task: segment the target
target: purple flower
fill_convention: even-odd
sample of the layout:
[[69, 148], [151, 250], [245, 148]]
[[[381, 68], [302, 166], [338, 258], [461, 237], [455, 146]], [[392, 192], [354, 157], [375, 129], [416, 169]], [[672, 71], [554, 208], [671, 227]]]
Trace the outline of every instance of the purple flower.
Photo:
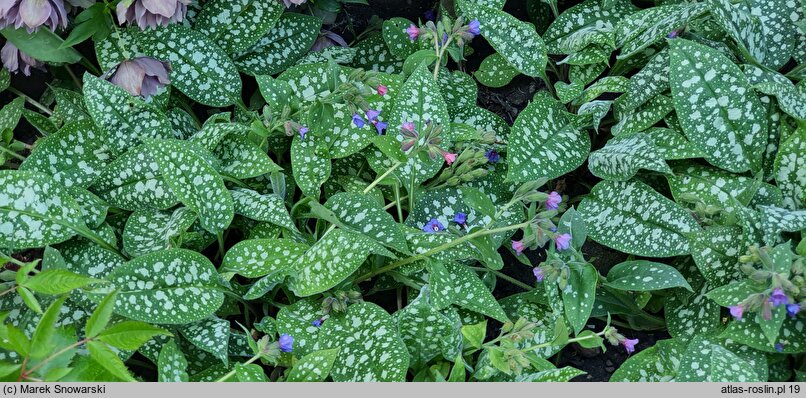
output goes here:
[[490, 163], [498, 163], [500, 160], [500, 154], [496, 151], [493, 149], [489, 149], [485, 154], [485, 155]]
[[562, 202], [562, 196], [557, 193], [556, 191], [552, 191], [549, 195], [548, 199], [546, 200], [545, 205], [548, 210], [556, 210], [561, 202]]
[[744, 308], [740, 305], [735, 305], [737, 306], [732, 306], [728, 307], [731, 315], [732, 316], [738, 321], [742, 320]]
[[555, 242], [557, 250], [561, 251], [566, 250], [570, 247], [570, 243], [572, 238], [570, 234], [564, 233], [565, 234], [560, 234], [555, 237]]
[[410, 41], [414, 41], [418, 39], [420, 33], [419, 29], [416, 25], [412, 24], [406, 29], [406, 33], [408, 34]]
[[320, 318], [311, 322], [312, 326], [319, 327], [323, 324], [323, 320]]
[[379, 118], [380, 112], [374, 109], [370, 109], [366, 111], [366, 117], [369, 122], [377, 121], [378, 116]]
[[403, 130], [407, 132], [412, 133], [415, 131], [415, 126], [413, 122], [404, 122], [401, 127]]
[[787, 313], [793, 318], [799, 313], [800, 309], [800, 308], [799, 304], [787, 304], [786, 307]]
[[116, 11], [118, 20], [121, 25], [126, 23], [130, 24], [135, 23], [143, 30], [160, 26], [166, 26], [174, 22], [182, 22], [187, 12], [187, 6], [192, 0], [122, 0], [117, 6]]
[[773, 291], [769, 298], [769, 300], [775, 308], [781, 305], [787, 304], [790, 298], [784, 293], [782, 289], [776, 287]]
[[320, 52], [325, 49], [336, 46], [344, 47], [348, 47], [348, 43], [339, 35], [333, 32], [326, 30], [322, 30], [319, 37], [316, 40], [310, 50], [312, 52]]
[[443, 45], [447, 43], [449, 37], [447, 33], [443, 33], [442, 40], [441, 44]]
[[148, 57], [139, 57], [133, 59], [124, 61], [108, 72], [104, 76], [108, 75], [107, 80], [116, 85], [122, 88], [134, 96], [139, 96], [147, 98], [153, 95], [170, 82], [168, 74], [171, 70], [170, 64]]
[[292, 352], [294, 340], [293, 337], [287, 334], [282, 333], [279, 338], [278, 343], [280, 351], [288, 353]]
[[480, 23], [478, 20], [474, 19], [469, 23], [468, 28], [468, 32], [472, 35], [477, 37], [480, 33]]
[[377, 86], [377, 91], [380, 96], [385, 96], [388, 92], [388, 87], [382, 84]]
[[388, 124], [386, 122], [376, 121], [372, 123], [375, 127], [377, 131], [378, 135], [382, 135], [388, 126]]
[[352, 118], [352, 122], [359, 128], [363, 128], [366, 124], [366, 123], [363, 118], [359, 115], [358, 114], [354, 114]]
[[635, 352], [635, 345], [639, 343], [639, 339], [625, 339], [621, 342], [625, 349], [628, 354]]
[[780, 353], [782, 353], [784, 349], [784, 345], [780, 343], [776, 343], [774, 346], [775, 350]]
[[19, 50], [19, 49], [10, 42], [7, 42], [0, 51], [0, 57], [2, 60], [3, 65], [9, 72], [14, 73], [22, 72], [26, 76], [30, 76], [32, 67], [33, 68], [44, 70], [44, 64]]
[[466, 223], [467, 219], [467, 215], [465, 213], [459, 212], [455, 215], [455, 216], [453, 221], [458, 224], [461, 225], [467, 224]]
[[29, 33], [37, 30], [42, 26], [46, 26], [54, 31], [59, 27], [66, 28], [68, 23], [67, 14], [63, 0], [0, 0], [0, 28], [12, 26], [18, 29], [25, 26]]
[[679, 32], [675, 30], [670, 32], [669, 33], [667, 37], [671, 39], [677, 38], [679, 33], [677, 33]]
[[428, 9], [430, 10], [425, 11], [423, 15], [426, 20], [431, 21], [435, 21], [436, 19], [436, 11], [432, 9]]
[[512, 240], [511, 245], [512, 249], [516, 252], [516, 255], [520, 256], [525, 248], [525, 247], [522, 241], [518, 241]]
[[429, 222], [425, 224], [422, 230], [427, 233], [432, 233], [442, 231], [446, 228], [440, 222], [440, 221], [435, 218], [432, 218]]
[[538, 283], [542, 282], [544, 280], [545, 276], [544, 272], [541, 267], [536, 267], [534, 268], [533, 269], [533, 273]]
[[307, 133], [308, 133], [309, 129], [308, 127], [302, 126], [301, 128], [300, 126], [299, 132], [300, 140], [304, 140]]

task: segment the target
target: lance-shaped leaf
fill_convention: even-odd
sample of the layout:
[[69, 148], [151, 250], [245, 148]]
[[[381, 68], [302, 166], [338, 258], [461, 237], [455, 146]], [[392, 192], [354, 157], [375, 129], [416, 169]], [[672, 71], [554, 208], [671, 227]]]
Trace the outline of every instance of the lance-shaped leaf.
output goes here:
[[316, 346], [318, 350], [340, 348], [331, 375], [335, 382], [354, 382], [405, 381], [409, 360], [405, 344], [401, 341], [391, 316], [378, 306], [367, 301], [349, 306], [347, 312], [342, 316], [329, 318], [321, 328]]
[[171, 249], [140, 256], [114, 269], [107, 277], [118, 292], [115, 304], [115, 312], [125, 317], [146, 322], [162, 324], [184, 324], [207, 318], [223, 304], [224, 295], [218, 283], [218, 273], [208, 258], [199, 253], [183, 249]]
[[101, 225], [106, 218], [109, 207], [107, 203], [97, 196], [84, 188], [74, 186], [67, 189], [69, 195], [73, 197], [80, 206], [84, 220], [87, 226], [91, 228], [95, 228]]
[[700, 228], [688, 211], [656, 192], [651, 187], [639, 182], [626, 182], [602, 181], [595, 186], [590, 195], [580, 203], [578, 210], [585, 217], [590, 237], [600, 243], [623, 252], [649, 257], [668, 257], [688, 254], [689, 250], [688, 235]]
[[586, 264], [578, 269], [572, 269], [566, 287], [561, 292], [565, 317], [572, 328], [575, 334], [579, 334], [586, 324], [592, 311], [596, 295], [596, 287], [599, 275], [596, 269], [590, 264]]
[[222, 49], [231, 54], [246, 50], [263, 36], [276, 22], [284, 10], [283, 5], [278, 2], [269, 2], [257, 0], [215, 0], [206, 2], [194, 22], [194, 29], [200, 32], [209, 39], [216, 42]]
[[665, 289], [676, 287], [682, 287], [692, 292], [691, 287], [683, 276], [675, 268], [665, 264], [642, 260], [624, 262], [616, 265], [608, 271], [606, 285], [620, 290], [637, 291], [649, 291]]
[[637, 353], [627, 359], [611, 377], [611, 381], [624, 381], [643, 382], [652, 381], [656, 382], [663, 381], [672, 381], [677, 374], [679, 368], [680, 360], [684, 354], [687, 347], [686, 343], [681, 339], [667, 339], [658, 341], [654, 346]]
[[666, 301], [664, 308], [667, 325], [670, 334], [675, 337], [688, 338], [695, 335], [706, 335], [719, 332], [723, 326], [721, 319], [722, 307], [706, 296], [713, 287], [697, 274], [697, 269], [689, 266], [684, 271], [693, 285], [695, 290], [692, 292], [681, 288], [673, 290], [671, 295]]
[[427, 285], [421, 289], [419, 296], [405, 307], [394, 314], [397, 325], [397, 330], [408, 349], [411, 366], [416, 369], [424, 365], [429, 361], [441, 354], [445, 342], [458, 331], [451, 319], [444, 315], [429, 303], [430, 292]]
[[223, 260], [220, 272], [233, 272], [249, 278], [255, 278], [280, 272], [292, 266], [301, 255], [308, 249], [307, 245], [287, 239], [254, 239], [241, 241], [228, 250]]
[[721, 208], [728, 212], [734, 212], [736, 207], [749, 204], [761, 186], [761, 182], [748, 177], [740, 176], [718, 169], [705, 166], [694, 165], [687, 167], [681, 167], [676, 169], [673, 174], [666, 176], [674, 198], [680, 203], [701, 201], [705, 204]]
[[162, 178], [162, 171], [153, 157], [149, 146], [141, 145], [128, 151], [104, 168], [101, 174], [94, 183], [93, 190], [111, 206], [127, 210], [152, 209], [168, 209], [180, 201]]
[[577, 131], [554, 101], [545, 96], [539, 96], [518, 115], [510, 133], [508, 149], [508, 170], [507, 179], [516, 182], [532, 181], [541, 178], [555, 178], [575, 169], [585, 161], [590, 149], [590, 138], [586, 132]]
[[311, 323], [323, 317], [322, 310], [321, 301], [313, 298], [300, 300], [290, 305], [281, 308], [277, 316], [276, 322], [277, 332], [281, 334], [285, 333], [293, 336], [294, 340], [293, 348], [295, 356], [303, 356], [313, 351], [320, 328]]
[[605, 147], [590, 154], [588, 164], [592, 173], [601, 178], [622, 181], [626, 181], [636, 174], [639, 169], [653, 170], [662, 173], [671, 173], [671, 170], [664, 160], [660, 150], [656, 147], [652, 138], [642, 134], [629, 135], [616, 137], [608, 141]]
[[653, 139], [655, 145], [659, 150], [663, 158], [668, 160], [687, 159], [704, 157], [702, 152], [698, 149], [680, 133], [674, 129], [666, 128], [650, 128], [644, 132]]
[[499, 88], [505, 86], [511, 82], [513, 78], [521, 74], [518, 70], [509, 64], [504, 56], [496, 52], [486, 57], [481, 63], [479, 67], [472, 75], [478, 80], [478, 82], [488, 87]]
[[780, 147], [775, 160], [775, 179], [778, 186], [784, 194], [783, 206], [792, 210], [805, 208], [806, 200], [806, 178], [804, 178], [804, 173], [806, 169], [806, 128], [800, 128], [791, 135]]
[[34, 150], [26, 159], [20, 167], [20, 170], [31, 170], [49, 174], [53, 176], [54, 180], [68, 187], [74, 186], [86, 187], [100, 175], [105, 163], [111, 158], [110, 149], [106, 143], [106, 138], [91, 121], [85, 120], [64, 126], [54, 134], [46, 137], [38, 142]]
[[727, 328], [720, 336], [761, 351], [772, 353], [778, 352], [796, 354], [803, 353], [806, 349], [806, 333], [803, 333], [806, 324], [802, 318], [786, 318], [780, 328], [778, 342], [781, 346], [777, 347], [770, 342], [762, 329], [757, 323], [749, 320], [738, 322], [730, 322]]
[[795, 232], [806, 229], [806, 209], [802, 210], [791, 211], [773, 206], [760, 206], [762, 215], [761, 224], [761, 228], [765, 233], [765, 243], [772, 245], [776, 243], [779, 238], [778, 236], [782, 231]]
[[650, 59], [642, 69], [630, 77], [628, 88], [624, 95], [620, 97], [619, 102], [620, 108], [624, 111], [629, 111], [634, 110], [654, 97], [663, 93], [669, 90], [669, 54], [666, 48]]
[[85, 73], [83, 93], [87, 109], [96, 125], [105, 132], [110, 148], [114, 151], [121, 153], [149, 138], [172, 138], [173, 134], [170, 123], [165, 115], [153, 106], [144, 102], [138, 97], [133, 97], [123, 89], [108, 82]]
[[478, 130], [485, 132], [494, 132], [497, 140], [502, 141], [506, 140], [510, 131], [510, 127], [505, 120], [498, 115], [486, 109], [474, 105], [451, 110], [453, 123], [459, 123], [468, 125]]
[[322, 19], [299, 13], [284, 13], [268, 32], [252, 46], [245, 51], [235, 56], [235, 63], [242, 72], [252, 75], [272, 75], [282, 72], [291, 66], [309, 50], [316, 39], [322, 24]]
[[351, 275], [366, 259], [369, 254], [374, 253], [393, 258], [394, 255], [377, 243], [370, 239], [356, 233], [341, 229], [336, 229], [327, 234], [311, 247], [297, 260], [292, 269], [288, 271], [291, 275], [289, 287], [297, 296], [304, 297], [323, 292], [337, 285]]
[[141, 50], [150, 56], [171, 63], [172, 69], [170, 76], [171, 84], [193, 100], [209, 106], [222, 107], [232, 104], [241, 97], [241, 80], [236, 68], [226, 53], [203, 34], [180, 24], [172, 24], [166, 27], [147, 30], [141, 33], [138, 39]]
[[644, 104], [638, 109], [634, 111], [619, 115], [619, 122], [611, 128], [611, 133], [615, 136], [624, 135], [643, 131], [653, 126], [671, 112], [674, 108], [673, 102], [669, 97], [662, 95], [658, 95]]
[[195, 143], [209, 151], [213, 151], [225, 137], [232, 135], [245, 136], [250, 130], [248, 126], [237, 123], [231, 123], [227, 122], [228, 118], [228, 114], [218, 114], [213, 117], [220, 117], [225, 120], [221, 123], [216, 120], [209, 120], [204, 125], [201, 130], [191, 136], [188, 141]]
[[187, 371], [188, 363], [186, 358], [172, 338], [168, 343], [164, 344], [159, 352], [158, 362], [157, 360], [158, 382], [187, 382], [189, 378]]
[[[609, 36], [618, 22], [635, 11], [636, 9], [629, 1], [621, 0], [614, 0], [609, 5], [596, 1], [585, 1], [566, 10], [556, 17], [543, 35], [543, 39], [551, 47], [564, 47], [568, 50], [567, 46], [561, 46], [557, 43], [570, 43], [575, 36], [581, 36], [586, 40], [591, 40], [587, 36], [598, 36], [597, 40], [602, 40], [602, 36]], [[582, 44], [577, 50], [587, 45]], [[561, 51], [560, 54], [566, 54], [570, 53]], [[585, 35], [579, 35], [582, 31]]]
[[171, 240], [188, 230], [195, 221], [197, 217], [193, 211], [183, 206], [173, 211], [159, 211], [147, 209], [136, 211], [130, 215], [125, 225], [122, 235], [123, 246], [127, 253], [134, 257], [169, 248], [171, 244]]
[[330, 197], [325, 205], [334, 213], [341, 227], [348, 228], [364, 235], [384, 245], [407, 254], [409, 251], [405, 236], [400, 226], [394, 219], [378, 202], [367, 195], [343, 192]]
[[233, 199], [235, 213], [254, 220], [266, 222], [294, 231], [296, 230], [296, 226], [289, 215], [284, 202], [280, 197], [274, 194], [263, 195], [253, 190], [242, 188], [237, 188], [230, 191]]
[[716, 226], [697, 232], [690, 237], [691, 254], [702, 276], [713, 286], [722, 286], [739, 279], [742, 275], [738, 258], [746, 249], [746, 245], [743, 239], [741, 227], [733, 226]]
[[212, 317], [182, 326], [180, 330], [182, 334], [191, 344], [204, 351], [212, 354], [226, 365], [228, 362], [228, 353], [230, 334], [230, 325], [229, 321], [215, 317]]
[[670, 82], [676, 110], [681, 126], [689, 139], [705, 153], [707, 161], [731, 172], [756, 171], [761, 168], [761, 159], [766, 143], [766, 120], [764, 108], [752, 91], [743, 72], [726, 57], [714, 49], [688, 40], [678, 39], [670, 41]]
[[0, 185], [2, 189], [0, 196], [0, 247], [18, 249], [40, 247], [65, 241], [81, 230], [86, 230], [80, 206], [64, 187], [45, 174], [29, 171], [1, 170], [0, 175]]
[[289, 372], [286, 381], [291, 382], [323, 382], [329, 375], [341, 348], [339, 348], [316, 351], [302, 357]]
[[621, 20], [616, 28], [616, 46], [622, 49], [617, 58], [622, 59], [631, 57], [639, 53], [648, 47], [667, 37], [668, 33], [685, 25], [690, 20], [706, 12], [707, 8], [702, 2], [692, 4], [676, 4], [662, 5], [645, 9], [635, 13]]
[[521, 72], [529, 76], [538, 77], [544, 75], [547, 62], [547, 50], [543, 41], [533, 25], [519, 20], [506, 12], [485, 5], [465, 3], [462, 7], [466, 13], [473, 18], [483, 21], [480, 29], [482, 34], [498, 53], [504, 56], [508, 63]]
[[195, 148], [182, 141], [172, 140], [154, 140], [147, 144], [163, 175], [164, 180], [178, 198], [189, 208], [197, 213], [203, 228], [212, 233], [217, 233], [228, 227], [234, 215], [232, 198], [217, 171], [211, 167]]
[[304, 140], [297, 136], [294, 137], [291, 145], [291, 155], [292, 171], [297, 184], [305, 195], [313, 198], [317, 198], [321, 195], [320, 190], [321, 186], [330, 176], [332, 169], [330, 158], [326, 155], [327, 149], [321, 141], [324, 141], [313, 134], [307, 134]]

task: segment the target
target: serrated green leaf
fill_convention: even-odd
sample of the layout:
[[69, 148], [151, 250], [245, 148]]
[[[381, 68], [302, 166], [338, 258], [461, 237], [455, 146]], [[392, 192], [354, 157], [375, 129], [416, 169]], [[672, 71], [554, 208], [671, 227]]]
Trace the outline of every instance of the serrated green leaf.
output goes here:
[[136, 381], [132, 376], [126, 366], [114, 351], [104, 343], [96, 341], [89, 341], [87, 344], [90, 356], [96, 363], [100, 365], [108, 372], [114, 376], [125, 381]]
[[51, 295], [58, 295], [70, 292], [75, 289], [81, 288], [94, 283], [102, 281], [76, 274], [66, 269], [48, 269], [38, 273], [25, 280], [21, 285], [37, 293]]
[[155, 336], [161, 335], [166, 336], [170, 335], [169, 331], [144, 322], [134, 321], [123, 321], [108, 327], [98, 334], [96, 339], [119, 349], [126, 350], [136, 350]]

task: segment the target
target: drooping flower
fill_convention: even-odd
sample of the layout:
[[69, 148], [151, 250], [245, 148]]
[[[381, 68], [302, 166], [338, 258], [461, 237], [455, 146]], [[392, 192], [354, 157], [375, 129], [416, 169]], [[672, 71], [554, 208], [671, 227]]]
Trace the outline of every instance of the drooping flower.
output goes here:
[[425, 11], [423, 15], [426, 20], [429, 21], [435, 21], [436, 19], [436, 12], [434, 9], [430, 9], [426, 11]]
[[784, 345], [781, 343], [776, 343], [774, 346], [775, 350], [780, 353], [782, 353], [784, 350]]
[[737, 321], [741, 321], [743, 316], [744, 308], [744, 307], [740, 305], [735, 305], [737, 306], [732, 306], [728, 307], [730, 313]]
[[562, 196], [557, 193], [556, 191], [552, 191], [549, 195], [548, 199], [546, 200], [545, 205], [548, 210], [556, 210], [561, 202], [562, 202]]
[[570, 247], [570, 243], [572, 238], [570, 234], [564, 233], [565, 234], [560, 234], [555, 237], [555, 242], [557, 250], [561, 251], [566, 250]]
[[416, 25], [412, 24], [406, 29], [406, 33], [408, 34], [410, 40], [413, 41], [417, 40], [419, 37], [420, 31], [419, 29]]
[[479, 35], [480, 33], [480, 23], [478, 20], [474, 19], [469, 23], [468, 28], [468, 32], [475, 37]]
[[377, 86], [377, 91], [379, 95], [384, 96], [388, 93], [388, 87], [382, 84]]
[[286, 8], [290, 8], [295, 5], [300, 5], [304, 4], [307, 0], [283, 0], [283, 2]]
[[354, 114], [352, 118], [352, 122], [359, 128], [363, 128], [366, 124], [365, 120], [359, 115], [358, 114]]
[[525, 246], [522, 241], [518, 241], [512, 240], [511, 245], [512, 249], [515, 250], [517, 256], [521, 255], [525, 248]]
[[543, 281], [545, 277], [545, 274], [542, 268], [538, 267], [534, 267], [536, 268], [533, 268], [533, 273], [536, 279], [539, 283]]
[[122, 62], [105, 75], [110, 82], [122, 88], [134, 96], [140, 96], [144, 98], [148, 98], [156, 93], [170, 82], [168, 74], [171, 70], [170, 64], [148, 57], [140, 57], [128, 60]]
[[121, 25], [126, 23], [131, 24], [135, 23], [143, 30], [160, 26], [166, 26], [174, 22], [182, 22], [186, 16], [188, 3], [189, 5], [192, 0], [122, 0], [117, 6], [116, 11], [118, 20]]
[[382, 135], [387, 128], [388, 126], [389, 125], [385, 122], [377, 121], [373, 123], [377, 131], [378, 135]]
[[456, 160], [457, 156], [457, 154], [451, 153], [444, 151], [442, 151], [441, 154], [442, 156], [449, 166]]
[[788, 296], [784, 293], [782, 289], [776, 287], [773, 291], [769, 298], [769, 300], [775, 308], [781, 305], [787, 304], [789, 300]]
[[305, 126], [301, 126], [303, 127], [300, 127], [299, 132], [300, 140], [304, 140], [309, 130], [309, 128]]
[[284, 333], [279, 336], [278, 342], [280, 351], [288, 353], [292, 352], [294, 340], [293, 337], [285, 333]]
[[424, 232], [429, 233], [433, 233], [441, 231], [443, 231], [445, 228], [441, 222], [435, 218], [433, 218], [426, 223], [422, 229]]
[[465, 225], [467, 220], [467, 216], [465, 213], [459, 212], [455, 215], [455, 216], [453, 221], [458, 224], [461, 225]]
[[42, 26], [46, 26], [54, 32], [58, 27], [67, 28], [67, 12], [63, 0], [0, 0], [0, 28], [12, 26], [17, 29], [24, 27], [30, 32], [37, 30]]
[[639, 344], [639, 339], [625, 339], [621, 342], [625, 349], [628, 354], [635, 352], [635, 345]]
[[311, 322], [312, 326], [319, 327], [323, 324], [323, 320], [320, 318]]
[[447, 43], [449, 37], [447, 33], [443, 33], [441, 44], [444, 45]]
[[44, 64], [21, 51], [10, 42], [7, 42], [0, 51], [0, 57], [2, 60], [3, 65], [9, 72], [14, 73], [22, 72], [26, 76], [30, 76], [32, 68], [44, 70]]
[[319, 52], [327, 48], [337, 46], [344, 47], [348, 47], [348, 43], [338, 34], [328, 30], [322, 30], [319, 36], [316, 40], [309, 51], [314, 52]]
[[490, 163], [498, 163], [500, 160], [500, 154], [496, 151], [493, 149], [489, 149], [485, 154], [486, 157]]
[[377, 129], [378, 135], [382, 135], [388, 126], [388, 124], [379, 120], [380, 112], [376, 110], [370, 109], [366, 111], [366, 117], [370, 124], [371, 124]]
[[415, 129], [415, 126], [413, 122], [404, 122], [401, 127], [405, 132], [414, 133]]
[[787, 312], [793, 319], [800, 311], [800, 305], [798, 304], [787, 304], [786, 307]]

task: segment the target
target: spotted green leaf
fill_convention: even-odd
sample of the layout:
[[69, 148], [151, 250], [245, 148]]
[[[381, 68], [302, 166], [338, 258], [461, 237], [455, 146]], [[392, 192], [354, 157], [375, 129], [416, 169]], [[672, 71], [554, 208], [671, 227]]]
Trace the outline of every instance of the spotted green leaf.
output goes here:
[[242, 73], [253, 75], [273, 75], [281, 72], [293, 65], [310, 49], [316, 39], [322, 24], [322, 19], [299, 13], [284, 13], [268, 32], [252, 46], [245, 51], [235, 56], [235, 64]]
[[680, 361], [686, 350], [686, 345], [684, 341], [679, 339], [667, 339], [658, 341], [654, 346], [639, 352], [627, 359], [611, 376], [610, 381], [617, 382], [623, 382], [627, 381], [636, 382], [648, 382], [673, 381], [678, 372]]
[[523, 382], [567, 382], [578, 376], [586, 374], [586, 372], [572, 367], [562, 367], [564, 368], [544, 370], [538, 372], [526, 374], [516, 377], [516, 381]]
[[664, 307], [665, 317], [668, 331], [673, 337], [686, 338], [696, 335], [707, 335], [717, 333], [722, 330], [723, 325], [721, 319], [722, 307], [707, 296], [708, 292], [712, 289], [712, 285], [704, 280], [701, 276], [697, 275], [697, 269], [690, 266], [682, 270], [686, 275], [694, 288], [694, 292], [681, 288], [672, 290], [670, 296], [666, 301]]
[[411, 41], [406, 32], [405, 32], [408, 27], [413, 24], [409, 19], [399, 17], [395, 17], [384, 21], [382, 28], [382, 34], [387, 46], [392, 54], [399, 59], [404, 60], [419, 49], [418, 41]]
[[230, 135], [223, 138], [213, 152], [216, 157], [222, 161], [221, 173], [232, 176], [239, 179], [247, 179], [282, 170], [265, 152], [259, 148], [247, 138], [239, 135]]
[[518, 182], [530, 181], [542, 178], [555, 178], [575, 169], [584, 162], [588, 155], [591, 143], [587, 133], [578, 131], [573, 127], [554, 101], [541, 95], [528, 105], [517, 117], [510, 133], [508, 149], [508, 169], [507, 180]]
[[321, 186], [330, 176], [332, 169], [331, 161], [326, 155], [327, 150], [322, 139], [312, 134], [308, 134], [303, 140], [298, 136], [294, 136], [291, 146], [291, 158], [292, 170], [296, 183], [305, 195], [314, 198], [318, 198], [321, 194]]
[[806, 204], [806, 178], [804, 175], [806, 172], [806, 128], [800, 128], [782, 143], [775, 160], [775, 179], [784, 196], [783, 206], [792, 210], [805, 208]]
[[403, 61], [399, 60], [391, 51], [387, 45], [382, 32], [377, 32], [362, 40], [354, 46], [356, 52], [352, 62], [351, 66], [368, 70], [387, 73], [398, 73], [402, 71]]
[[738, 279], [741, 275], [738, 257], [745, 252], [741, 228], [733, 226], [715, 226], [698, 232], [691, 236], [690, 240], [691, 254], [702, 276], [713, 286], [721, 286]]
[[368, 302], [350, 305], [344, 315], [328, 319], [321, 328], [316, 346], [318, 350], [340, 348], [331, 375], [335, 382], [354, 382], [405, 381], [409, 363], [407, 350], [398, 333], [391, 316], [379, 306]]
[[619, 100], [621, 109], [625, 111], [629, 111], [634, 110], [652, 98], [669, 90], [669, 54], [666, 48], [652, 57], [643, 68], [632, 76], [630, 78], [627, 90]]
[[324, 205], [331, 210], [339, 221], [339, 227], [348, 228], [372, 239], [379, 243], [404, 253], [409, 253], [405, 235], [399, 225], [389, 213], [376, 201], [367, 195], [343, 192], [330, 197]]
[[643, 260], [623, 262], [615, 266], [608, 271], [606, 285], [615, 288], [622, 290], [635, 291], [649, 291], [680, 287], [692, 291], [691, 287], [684, 277], [675, 268], [665, 264]]
[[214, 41], [229, 54], [237, 53], [245, 50], [257, 41], [275, 24], [285, 8], [278, 2], [269, 2], [257, 0], [212, 0], [204, 3], [202, 10], [196, 17], [193, 27], [209, 39]]
[[702, 152], [698, 149], [680, 133], [674, 129], [666, 128], [650, 128], [644, 132], [653, 140], [655, 145], [664, 159], [672, 160], [698, 158], [703, 156]]
[[638, 134], [615, 137], [608, 141], [605, 147], [597, 151], [592, 152], [589, 156], [588, 164], [592, 173], [601, 178], [622, 181], [626, 181], [636, 174], [639, 169], [651, 170], [663, 173], [671, 173], [671, 170], [664, 160], [660, 150], [654, 145], [654, 140], [645, 135]]
[[490, 317], [502, 322], [506, 322], [508, 317], [487, 287], [473, 270], [464, 265], [452, 262], [436, 263], [437, 268], [444, 267], [445, 272], [432, 272], [430, 278], [431, 294], [435, 304], [442, 303], [451, 303], [461, 307]]
[[680, 359], [679, 374], [675, 381], [688, 382], [757, 382], [761, 381], [753, 366], [736, 354], [707, 338], [695, 337], [689, 344], [689, 348]]
[[[720, 336], [761, 351], [772, 353], [778, 352], [773, 344], [771, 344], [762, 329], [757, 323], [747, 320], [739, 322], [730, 322], [727, 328]], [[781, 345], [781, 352], [794, 354], [806, 352], [806, 334], [802, 333], [806, 325], [802, 318], [788, 319], [784, 320], [779, 332], [778, 341]]]
[[651, 99], [634, 111], [620, 115], [619, 122], [611, 128], [611, 133], [615, 136], [624, 135], [643, 131], [653, 126], [671, 112], [674, 108], [673, 101], [668, 97], [663, 95], [659, 95]]
[[777, 244], [778, 236], [782, 231], [794, 232], [806, 230], [806, 209], [802, 210], [791, 211], [773, 206], [760, 206], [762, 215], [761, 228], [765, 233], [765, 242], [769, 245]]
[[585, 326], [590, 316], [594, 304], [596, 287], [599, 275], [595, 268], [590, 264], [586, 264], [579, 268], [571, 270], [567, 285], [561, 292], [565, 317], [575, 333], [578, 334]]
[[313, 348], [316, 343], [320, 328], [312, 325], [312, 322], [323, 317], [321, 310], [321, 301], [313, 298], [300, 300], [288, 306], [281, 308], [277, 315], [276, 324], [278, 333], [285, 333], [293, 336], [294, 340], [293, 348], [295, 356], [301, 357], [313, 352]]
[[468, 74], [460, 71], [449, 71], [446, 69], [441, 69], [438, 76], [438, 83], [443, 97], [452, 115], [453, 109], [475, 105], [477, 100], [477, 89], [476, 84]]
[[221, 272], [233, 272], [249, 278], [255, 278], [278, 273], [292, 266], [301, 255], [308, 249], [307, 245], [286, 239], [252, 239], [239, 242], [227, 251], [221, 267]]
[[[206, 122], [201, 130], [191, 136], [188, 140], [210, 151], [214, 150], [224, 138], [231, 136], [244, 136], [250, 131], [248, 127], [238, 123], [218, 122], [214, 120]], [[220, 114], [215, 117], [219, 116], [223, 119], [228, 119], [228, 115], [224, 114]]]
[[683, 129], [689, 139], [706, 154], [706, 158], [710, 163], [732, 172], [757, 171], [761, 166], [761, 158], [766, 140], [764, 133], [766, 126], [765, 112], [759, 100], [753, 93], [745, 76], [738, 67], [718, 51], [685, 39], [675, 39], [670, 42], [670, 80], [676, 111]]
[[128, 151], [107, 165], [93, 185], [93, 191], [112, 206], [126, 210], [153, 209], [166, 209], [175, 205], [179, 200], [163, 179], [163, 173], [147, 145], [140, 145]]
[[504, 141], [508, 136], [510, 131], [510, 127], [505, 120], [498, 115], [486, 109], [474, 105], [465, 107], [458, 108], [451, 110], [453, 123], [459, 123], [468, 125], [484, 132], [494, 132], [497, 140]]
[[189, 378], [187, 371], [188, 363], [186, 358], [173, 339], [163, 345], [159, 353], [157, 365], [159, 382], [187, 382]]
[[707, 11], [707, 6], [702, 3], [688, 3], [684, 4], [670, 4], [647, 8], [637, 12], [621, 20], [616, 29], [616, 46], [622, 49], [617, 59], [626, 59], [640, 53], [648, 47], [664, 39], [670, 32], [683, 26], [690, 20], [696, 18]]
[[235, 213], [254, 220], [266, 222], [291, 230], [296, 230], [296, 227], [288, 213], [283, 200], [278, 196], [274, 194], [262, 195], [255, 191], [243, 188], [237, 188], [230, 191], [233, 199]]
[[334, 348], [332, 349], [322, 350], [313, 352], [302, 357], [294, 366], [290, 371], [286, 379], [289, 382], [322, 382], [329, 376], [341, 348]]
[[418, 297], [393, 315], [397, 325], [397, 330], [408, 350], [410, 366], [416, 369], [424, 365], [442, 353], [443, 345], [459, 330], [452, 321], [429, 303], [430, 292], [427, 287], [423, 287]]
[[218, 284], [218, 274], [209, 259], [199, 253], [183, 249], [169, 249], [144, 255], [133, 259], [114, 269], [107, 278], [118, 291], [114, 311], [125, 317], [146, 322], [166, 324], [185, 324], [207, 318], [223, 304], [224, 295]]
[[749, 204], [761, 186], [760, 182], [749, 177], [740, 176], [718, 169], [706, 166], [693, 165], [686, 167], [679, 167], [671, 174], [667, 176], [672, 194], [679, 203], [699, 201], [709, 205], [721, 208], [728, 212], [735, 213], [737, 206]]
[[154, 138], [168, 138], [173, 137], [171, 126], [166, 116], [153, 106], [144, 102], [138, 97], [134, 97], [121, 88], [89, 74], [85, 74], [83, 92], [87, 109], [95, 123], [105, 134], [111, 150], [120, 153], [140, 143], [145, 139]]
[[127, 253], [135, 257], [149, 253], [166, 249], [172, 246], [172, 240], [189, 229], [198, 216], [191, 210], [182, 206], [172, 211], [160, 211], [148, 209], [138, 210], [130, 215], [125, 225], [122, 236], [123, 246]]
[[213, 316], [209, 318], [200, 320], [183, 326], [180, 329], [183, 336], [192, 344], [201, 350], [210, 353], [226, 365], [228, 362], [228, 351], [230, 335], [230, 322]]
[[590, 195], [581, 202], [577, 210], [581, 212], [587, 223], [589, 236], [595, 241], [623, 252], [649, 257], [668, 257], [689, 254], [688, 234], [699, 230], [698, 224], [688, 211], [656, 192], [651, 187], [639, 182], [602, 181], [595, 186]]
[[513, 78], [520, 74], [518, 70], [509, 64], [504, 56], [496, 52], [490, 55], [483, 60], [478, 69], [472, 74], [480, 83], [488, 87], [497, 88], [505, 86], [511, 82]]

